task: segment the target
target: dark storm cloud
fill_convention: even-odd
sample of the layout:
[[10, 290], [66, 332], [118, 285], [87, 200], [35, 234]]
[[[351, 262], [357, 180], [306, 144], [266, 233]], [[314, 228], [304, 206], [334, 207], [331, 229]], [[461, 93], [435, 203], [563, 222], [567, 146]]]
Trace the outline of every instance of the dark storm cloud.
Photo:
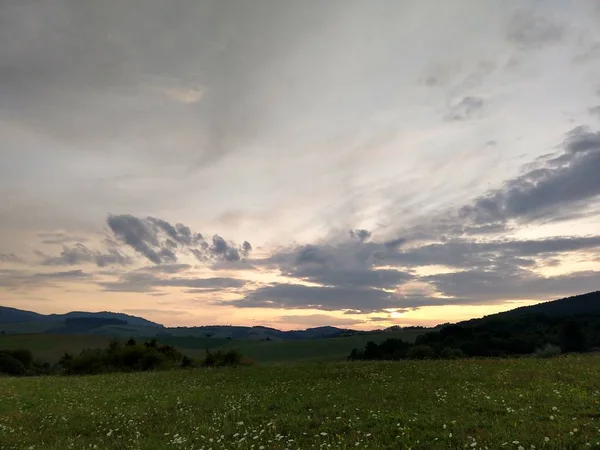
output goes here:
[[592, 199], [600, 195], [600, 132], [592, 132], [585, 128], [579, 127], [569, 133], [563, 145], [564, 150], [561, 154], [549, 160], [541, 167], [533, 169], [514, 179], [507, 181], [502, 188], [477, 199], [474, 204], [463, 208], [461, 212], [464, 219], [471, 219], [477, 224], [499, 224], [511, 219], [526, 221], [538, 220], [551, 221], [577, 217]]
[[468, 96], [463, 98], [460, 102], [452, 106], [451, 109], [446, 116], [446, 120], [455, 121], [461, 121], [470, 119], [476, 117], [480, 113], [483, 108], [485, 103], [483, 99], [479, 97]]
[[95, 264], [99, 267], [105, 267], [111, 265], [117, 265], [124, 266], [132, 263], [131, 259], [114, 248], [109, 249], [104, 252], [93, 250], [80, 243], [78, 243], [72, 247], [64, 246], [63, 250], [59, 256], [45, 256], [42, 265], [59, 266], [76, 265], [86, 263], [91, 263]]
[[212, 237], [212, 245], [206, 242], [201, 233], [193, 233], [189, 227], [179, 223], [174, 226], [162, 219], [151, 217], [143, 219], [128, 214], [124, 215], [109, 215], [107, 222], [108, 226], [118, 240], [130, 247], [157, 265], [176, 263], [178, 259], [177, 252], [191, 253], [201, 262], [223, 261], [232, 262], [241, 261], [250, 255], [252, 248], [251, 244], [246, 241], [239, 246], [232, 242], [226, 240], [217, 234]]

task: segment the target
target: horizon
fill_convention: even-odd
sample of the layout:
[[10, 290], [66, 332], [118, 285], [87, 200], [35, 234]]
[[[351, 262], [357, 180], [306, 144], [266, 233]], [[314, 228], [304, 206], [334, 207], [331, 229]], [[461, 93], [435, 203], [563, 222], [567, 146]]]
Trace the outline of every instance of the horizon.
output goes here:
[[[389, 327], [385, 327], [364, 329], [340, 326], [326, 325], [313, 326], [304, 328], [292, 328], [278, 327], [280, 328], [269, 327], [265, 325], [252, 325], [230, 324], [218, 324], [216, 323], [200, 325], [187, 325], [183, 326], [177, 325], [168, 325], [161, 323], [150, 321], [155, 324], [167, 328], [187, 328], [210, 327], [238, 327], [267, 328], [276, 329], [280, 331], [301, 331], [316, 328], [322, 328], [329, 327], [352, 331], [373, 331], [384, 330], [391, 327], [409, 328], [421, 326], [419, 325], [406, 325], [402, 326], [398, 325], [393, 325]], [[120, 313], [115, 311], [92, 311], [76, 310], [57, 313], [56, 312], [47, 314], [36, 312], [38, 311], [22, 310], [23, 311], [46, 315], [62, 315], [70, 313], [81, 313], [98, 314], [109, 313], [109, 314]], [[426, 328], [434, 328], [439, 325], [452, 324], [457, 322], [441, 322], [437, 324], [425, 327]], [[142, 316], [137, 316], [130, 314], [122, 313], [138, 319], [150, 320]], [[2, 322], [0, 322], [1, 327]]]
[[201, 326], [222, 322], [287, 329], [333, 326], [360, 330], [451, 323], [600, 289], [600, 7], [594, 3], [518, 2], [462, 0], [443, 5], [433, 1], [341, 1], [284, 3], [274, 0], [168, 3], [164, 0], [109, 1], [85, 4], [59, 0], [41, 5], [25, 2], [0, 4], [0, 135], [3, 139], [0, 172], [0, 240], [0, 305], [45, 313], [82, 309], [121, 312], [171, 326]]

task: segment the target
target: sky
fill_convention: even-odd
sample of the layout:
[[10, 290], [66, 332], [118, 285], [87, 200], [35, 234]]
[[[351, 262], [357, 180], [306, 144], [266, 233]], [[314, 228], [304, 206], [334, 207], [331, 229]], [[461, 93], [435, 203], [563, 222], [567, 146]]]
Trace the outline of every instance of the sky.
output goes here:
[[73, 310], [126, 312], [171, 326], [219, 324], [271, 326], [285, 330], [327, 325], [364, 329], [452, 322], [600, 289], [600, 3], [592, 0], [457, 0], [449, 3], [430, 0], [302, 0], [129, 0], [0, 1], [0, 305], [46, 313], [61, 313]]

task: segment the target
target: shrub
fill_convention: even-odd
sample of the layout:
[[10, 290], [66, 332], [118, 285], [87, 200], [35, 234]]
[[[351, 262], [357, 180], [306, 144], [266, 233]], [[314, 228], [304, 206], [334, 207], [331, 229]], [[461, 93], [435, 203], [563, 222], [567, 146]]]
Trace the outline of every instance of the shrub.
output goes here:
[[14, 357], [7, 352], [0, 352], [0, 373], [11, 375], [16, 375], [18, 376], [26, 374], [26, 369], [22, 362], [18, 359]]
[[558, 346], [549, 343], [544, 346], [545, 347], [539, 348], [537, 349], [534, 354], [537, 358], [549, 358], [559, 356], [562, 352], [561, 348]]
[[146, 352], [142, 357], [140, 361], [140, 369], [144, 371], [159, 369], [163, 365], [164, 357], [160, 353], [152, 352]]
[[427, 359], [431, 359], [435, 358], [436, 354], [433, 348], [427, 345], [416, 345], [408, 349], [407, 355], [409, 359], [417, 359], [422, 360]]
[[26, 369], [31, 368], [33, 362], [33, 358], [32, 354], [29, 350], [23, 349], [17, 349], [15, 350], [4, 350], [3, 353], [7, 354], [13, 358], [21, 362]]
[[238, 350], [232, 349], [224, 350], [220, 349], [214, 352], [213, 352], [208, 349], [207, 350], [206, 356], [202, 364], [207, 367], [237, 366], [241, 364], [242, 360], [242, 355]]
[[461, 349], [457, 348], [446, 347], [442, 349], [440, 353], [440, 357], [444, 359], [460, 359], [465, 357], [466, 355]]
[[193, 364], [193, 360], [187, 356], [184, 355], [181, 361], [181, 366], [182, 368], [191, 367]]

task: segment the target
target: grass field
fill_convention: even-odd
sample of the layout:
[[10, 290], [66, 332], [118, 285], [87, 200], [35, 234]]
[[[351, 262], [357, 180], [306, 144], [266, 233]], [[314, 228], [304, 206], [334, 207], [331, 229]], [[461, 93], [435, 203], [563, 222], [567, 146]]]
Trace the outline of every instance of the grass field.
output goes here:
[[[353, 348], [363, 348], [370, 339], [378, 343], [388, 338], [402, 338], [412, 343], [421, 331], [417, 330], [401, 330], [374, 334], [347, 336], [349, 337], [280, 341], [232, 340], [217, 338], [193, 337], [164, 337], [158, 338], [159, 342], [172, 345], [191, 357], [204, 358], [206, 348], [217, 348], [222, 347], [238, 349], [246, 356], [260, 363], [282, 362], [308, 360], [320, 361], [345, 360]], [[0, 336], [0, 350], [24, 348], [31, 350], [35, 358], [47, 362], [54, 363], [66, 352], [77, 354], [85, 349], [90, 348], [106, 347], [112, 338], [108, 336], [97, 335], [7, 334]]]
[[106, 347], [109, 343], [111, 338], [107, 336], [97, 335], [85, 335], [81, 336], [75, 335], [26, 334], [12, 335], [0, 335], [0, 350], [6, 350], [27, 349], [31, 351], [35, 358], [45, 362], [55, 363], [66, 352], [77, 354], [83, 350], [89, 348], [99, 348]]
[[582, 356], [542, 360], [537, 359], [334, 363], [306, 363], [256, 366], [233, 369], [216, 369], [93, 376], [87, 377], [0, 378], [0, 449], [205, 449], [344, 449], [357, 448], [380, 449], [462, 449], [466, 448], [549, 449], [600, 448], [600, 356]]

